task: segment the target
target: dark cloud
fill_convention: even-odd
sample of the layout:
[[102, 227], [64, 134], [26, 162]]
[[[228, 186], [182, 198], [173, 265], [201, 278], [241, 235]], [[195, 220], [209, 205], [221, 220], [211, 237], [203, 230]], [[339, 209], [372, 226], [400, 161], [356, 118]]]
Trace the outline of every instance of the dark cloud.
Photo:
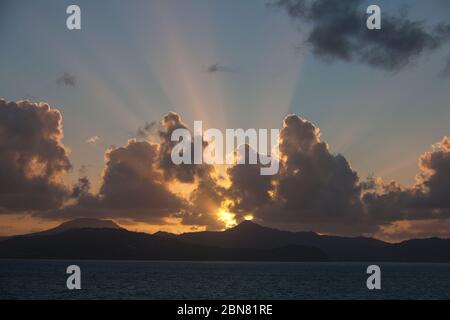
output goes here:
[[[320, 131], [314, 124], [295, 115], [290, 115], [284, 121], [283, 127], [280, 133], [280, 172], [271, 183], [265, 182], [266, 189], [264, 195], [274, 186], [273, 195], [269, 201], [266, 195], [263, 199], [266, 205], [256, 205], [254, 214], [257, 219], [272, 224], [321, 232], [341, 234], [354, 234], [372, 230], [361, 199], [361, 190], [357, 173], [351, 169], [350, 165], [342, 155], [330, 153], [327, 145], [320, 140]], [[258, 191], [259, 196], [262, 191]]]
[[394, 181], [385, 184], [380, 178], [370, 176], [366, 181], [360, 181], [357, 174], [342, 155], [331, 153], [326, 143], [320, 140], [320, 131], [314, 124], [295, 115], [290, 115], [285, 119], [280, 135], [280, 173], [274, 176], [260, 176], [258, 165], [236, 165], [229, 169], [228, 173], [231, 183], [226, 195], [232, 202], [231, 211], [237, 214], [238, 221], [248, 214], [252, 214], [257, 221], [270, 225], [293, 229], [310, 230], [325, 233], [349, 235], [372, 234], [398, 221], [413, 221], [450, 218], [450, 138], [446, 137], [420, 158], [419, 165], [421, 172], [417, 177], [417, 183], [412, 187], [403, 187]]
[[218, 181], [209, 174], [207, 174], [200, 178], [197, 186], [190, 195], [189, 200], [189, 206], [180, 216], [182, 219], [182, 223], [188, 225], [198, 225], [205, 226], [209, 230], [221, 230], [226, 226], [225, 223], [218, 218], [218, 213], [224, 200], [225, 189], [218, 184]]
[[406, 220], [412, 218], [411, 213], [406, 210], [412, 206], [416, 196], [422, 194], [416, 189], [404, 188], [394, 181], [388, 183], [378, 182], [375, 187], [375, 190], [366, 192], [363, 196], [363, 201], [373, 220], [372, 223], [380, 225], [388, 225], [397, 220]]
[[[219, 185], [212, 166], [202, 165], [175, 166], [170, 159], [171, 150], [175, 144], [170, 139], [171, 132], [177, 128], [187, 128], [176, 113], [171, 112], [164, 117], [159, 131], [160, 143], [153, 143], [146, 140], [140, 142], [132, 138], [125, 147], [113, 147], [105, 153], [106, 162], [99, 192], [95, 194], [90, 193], [90, 181], [85, 177], [80, 178], [77, 184], [73, 186], [71, 195], [75, 202], [60, 209], [42, 213], [39, 215], [49, 218], [97, 217], [102, 218], [120, 218], [157, 224], [167, 223], [167, 218], [179, 218], [184, 225], [203, 225], [210, 229], [221, 229], [225, 226], [217, 217], [217, 211], [222, 203], [224, 189]], [[187, 199], [182, 198], [170, 191], [171, 182], [194, 184], [195, 188]], [[148, 131], [155, 125], [148, 123]]]
[[66, 71], [63, 75], [58, 78], [57, 77], [56, 83], [59, 85], [63, 86], [76, 87], [76, 84], [77, 80], [75, 76], [67, 72]]
[[137, 208], [142, 208], [149, 211], [154, 215], [164, 215], [168, 212], [173, 212], [180, 208], [181, 203], [179, 199], [167, 189], [163, 177], [156, 168], [158, 156], [158, 146], [147, 142], [138, 142], [131, 139], [126, 146], [112, 150], [107, 153], [107, 162], [100, 194], [104, 203], [111, 207], [128, 209]]
[[312, 48], [315, 55], [327, 60], [357, 61], [386, 70], [397, 70], [404, 67], [425, 53], [434, 51], [449, 40], [450, 30], [450, 24], [440, 24], [428, 30], [422, 21], [411, 21], [405, 13], [398, 16], [393, 16], [382, 10], [382, 25], [381, 30], [368, 30], [366, 26], [367, 17], [365, 2], [361, 0], [276, 0], [275, 5], [284, 9], [290, 17], [299, 22], [302, 28], [306, 33], [306, 41]]
[[265, 224], [291, 229], [312, 230], [329, 233], [342, 234], [355, 234], [377, 230], [375, 226], [371, 226], [361, 199], [362, 188], [359, 183], [358, 176], [343, 156], [332, 154], [325, 143], [320, 140], [320, 131], [314, 124], [295, 115], [291, 115], [285, 118], [280, 134], [280, 170], [278, 174], [273, 176], [260, 176], [260, 165], [236, 165], [227, 170], [231, 184], [227, 191], [226, 195], [231, 202], [230, 211], [237, 214], [237, 221], [242, 220], [246, 214], [252, 214], [255, 220]]
[[85, 196], [89, 194], [90, 188], [90, 180], [85, 176], [79, 178], [77, 183], [73, 186], [71, 197], [74, 198], [80, 198]]
[[225, 66], [218, 64], [220, 63], [214, 63], [216, 64], [212, 64], [207, 67], [206, 70], [209, 73], [228, 72], [234, 72], [234, 70], [232, 68]]
[[[171, 155], [172, 150], [179, 141], [171, 141], [172, 132], [178, 129], [190, 129], [182, 121], [179, 115], [174, 112], [169, 112], [161, 121], [161, 128], [158, 133], [160, 140], [160, 165], [166, 179], [175, 179], [181, 182], [188, 183], [194, 183], [197, 176], [205, 176], [206, 172], [212, 171], [212, 167], [207, 165], [194, 165], [194, 152], [191, 153], [191, 164], [185, 164], [175, 165], [172, 160]], [[194, 150], [194, 142], [192, 142], [191, 150]]]
[[51, 213], [51, 217], [83, 217], [92, 216], [106, 218], [124, 218], [155, 223], [163, 223], [164, 219], [178, 213], [184, 206], [183, 200], [169, 190], [164, 178], [158, 167], [158, 146], [145, 141], [139, 142], [131, 139], [126, 146], [109, 150], [106, 154], [106, 164], [99, 193], [95, 195], [88, 193], [88, 183], [82, 179], [74, 189], [73, 194], [78, 197], [77, 203]]
[[393, 181], [387, 184], [378, 183], [379, 190], [366, 193], [363, 198], [371, 215], [375, 218], [378, 224], [389, 224], [397, 220], [414, 220], [437, 219], [445, 219], [450, 218], [450, 137], [444, 137], [442, 141], [433, 146], [433, 150], [425, 153], [420, 157], [419, 164], [421, 171], [416, 178], [417, 182], [415, 186], [408, 188], [402, 187]]
[[238, 221], [243, 220], [245, 215], [253, 212], [257, 209], [268, 205], [271, 201], [270, 193], [273, 192], [273, 186], [272, 184], [274, 177], [270, 175], [261, 175], [261, 168], [262, 166], [259, 160], [257, 164], [248, 164], [249, 162], [250, 152], [256, 152], [247, 145], [245, 147], [245, 164], [238, 164], [231, 167], [227, 171], [231, 184], [227, 191], [227, 196], [233, 200], [229, 208], [231, 212], [235, 213]]
[[433, 146], [433, 150], [422, 155], [419, 162], [419, 166], [422, 171], [422, 173], [417, 177], [419, 185], [422, 185], [425, 190], [426, 196], [424, 205], [428, 207], [439, 208], [446, 208], [450, 209], [450, 137], [444, 137], [442, 141]]
[[36, 104], [28, 101], [8, 102], [0, 99], [0, 212], [10, 212], [14, 213], [28, 211], [53, 209], [59, 207], [70, 193], [59, 181], [62, 175], [72, 167], [68, 157], [68, 151], [61, 141], [63, 137], [62, 124], [62, 118], [60, 112], [44, 103]]

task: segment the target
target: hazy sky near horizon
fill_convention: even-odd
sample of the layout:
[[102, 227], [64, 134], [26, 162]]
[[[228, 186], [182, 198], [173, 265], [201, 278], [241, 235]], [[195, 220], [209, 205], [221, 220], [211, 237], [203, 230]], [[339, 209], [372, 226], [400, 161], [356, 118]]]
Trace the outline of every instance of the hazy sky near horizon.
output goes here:
[[[323, 140], [329, 144], [331, 151], [343, 154], [362, 179], [371, 173], [388, 181], [392, 179], [411, 186], [418, 171], [418, 157], [449, 133], [450, 107], [450, 77], [441, 76], [450, 53], [449, 45], [420, 55], [414, 62], [399, 70], [388, 71], [355, 61], [323, 61], [301, 42], [303, 30], [282, 9], [267, 5], [267, 0], [225, 1], [196, 0], [132, 1], [32, 1], [14, 0], [0, 3], [0, 97], [8, 101], [27, 99], [46, 102], [62, 112], [64, 127], [64, 143], [71, 151], [70, 158], [74, 166], [70, 179], [74, 182], [81, 167], [86, 167], [94, 186], [103, 169], [105, 150], [112, 145], [124, 145], [146, 122], [159, 121], [168, 111], [176, 111], [190, 127], [194, 120], [202, 120], [205, 127], [222, 128], [280, 128], [285, 115], [293, 113], [307, 119], [320, 128]], [[430, 28], [442, 21], [449, 21], [450, 7], [446, 1], [412, 1], [369, 1], [380, 6], [383, 13], [397, 14], [406, 10], [412, 20], [421, 20]], [[82, 31], [66, 30], [66, 6], [77, 3], [82, 9]], [[219, 66], [217, 71], [210, 72], [213, 65]]]

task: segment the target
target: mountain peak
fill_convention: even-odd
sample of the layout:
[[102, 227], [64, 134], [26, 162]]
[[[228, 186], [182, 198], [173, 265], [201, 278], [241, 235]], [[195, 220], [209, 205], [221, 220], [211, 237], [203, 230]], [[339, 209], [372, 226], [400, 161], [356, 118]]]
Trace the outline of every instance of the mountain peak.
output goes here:
[[57, 234], [70, 230], [75, 229], [117, 229], [126, 230], [111, 220], [105, 220], [93, 218], [78, 218], [64, 222], [57, 226], [51, 229], [30, 234], [30, 236], [41, 236]]
[[105, 220], [93, 218], [79, 218], [72, 220], [68, 221], [61, 224], [57, 227], [55, 228], [62, 229], [87, 228], [102, 228], [119, 229], [123, 229], [113, 221], [111, 220]]
[[245, 220], [240, 223], [232, 228], [231, 228], [227, 230], [242, 231], [252, 231], [257, 230], [268, 229], [250, 220]]
[[169, 232], [163, 231], [158, 231], [152, 234], [154, 235], [154, 236], [166, 238], [174, 238], [178, 235]]

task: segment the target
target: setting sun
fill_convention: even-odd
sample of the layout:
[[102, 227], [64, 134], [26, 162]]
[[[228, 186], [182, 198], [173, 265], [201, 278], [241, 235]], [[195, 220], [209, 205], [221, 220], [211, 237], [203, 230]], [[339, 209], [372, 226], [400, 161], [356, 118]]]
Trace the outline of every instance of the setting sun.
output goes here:
[[254, 218], [254, 216], [250, 214], [246, 215], [245, 214], [244, 219], [247, 221], [252, 221]]

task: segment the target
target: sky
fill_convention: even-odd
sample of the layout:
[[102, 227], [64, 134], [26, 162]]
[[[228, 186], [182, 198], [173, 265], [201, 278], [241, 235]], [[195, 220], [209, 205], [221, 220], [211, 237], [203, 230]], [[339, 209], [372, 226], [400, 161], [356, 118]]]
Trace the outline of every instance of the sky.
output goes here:
[[[450, 109], [449, 105], [450, 65], [446, 67], [450, 54], [446, 33], [436, 45], [434, 37], [438, 37], [434, 30], [440, 23], [449, 21], [450, 7], [446, 1], [349, 1], [358, 11], [370, 4], [379, 4], [383, 14], [399, 18], [390, 20], [400, 24], [405, 19], [419, 23], [408, 26], [426, 31], [430, 38], [421, 39], [414, 48], [404, 49], [400, 38], [372, 40], [363, 34], [348, 36], [354, 46], [351, 57], [328, 48], [310, 36], [333, 19], [327, 10], [318, 18], [287, 11], [295, 1], [281, 1], [278, 6], [265, 0], [231, 1], [212, 0], [166, 1], [7, 1], [0, 3], [0, 98], [9, 101], [29, 100], [34, 103], [44, 102], [61, 112], [63, 127], [62, 142], [67, 150], [72, 168], [62, 178], [66, 185], [76, 184], [79, 177], [85, 175], [89, 178], [93, 194], [101, 189], [105, 172], [105, 151], [123, 146], [150, 122], [158, 122], [171, 111], [176, 112], [188, 127], [192, 127], [194, 120], [202, 120], [206, 128], [282, 128], [285, 116], [295, 114], [320, 128], [320, 140], [326, 142], [331, 155], [342, 154], [361, 181], [372, 174], [387, 183], [393, 180], [406, 188], [414, 186], [420, 173], [419, 158], [449, 134]], [[30, 209], [0, 214], [0, 235], [40, 230], [58, 222], [55, 216], [43, 218]], [[66, 7], [74, 2], [81, 7], [82, 31], [69, 31], [66, 27]], [[179, 226], [167, 226], [137, 219], [124, 221], [129, 228], [150, 231], [164, 228], [171, 231], [186, 230]], [[400, 57], [396, 64], [377, 63], [367, 57], [378, 49], [387, 51], [389, 60]], [[402, 233], [412, 222], [389, 221], [391, 229], [387, 233]], [[272, 222], [276, 225], [297, 229], [296, 224]], [[341, 5], [336, 8], [336, 15], [350, 11]], [[348, 233], [325, 227], [324, 232]], [[320, 0], [331, 8], [335, 1]], [[439, 234], [450, 235], [449, 227]], [[261, 213], [261, 221], [271, 222]], [[395, 29], [399, 35], [412, 35]]]

